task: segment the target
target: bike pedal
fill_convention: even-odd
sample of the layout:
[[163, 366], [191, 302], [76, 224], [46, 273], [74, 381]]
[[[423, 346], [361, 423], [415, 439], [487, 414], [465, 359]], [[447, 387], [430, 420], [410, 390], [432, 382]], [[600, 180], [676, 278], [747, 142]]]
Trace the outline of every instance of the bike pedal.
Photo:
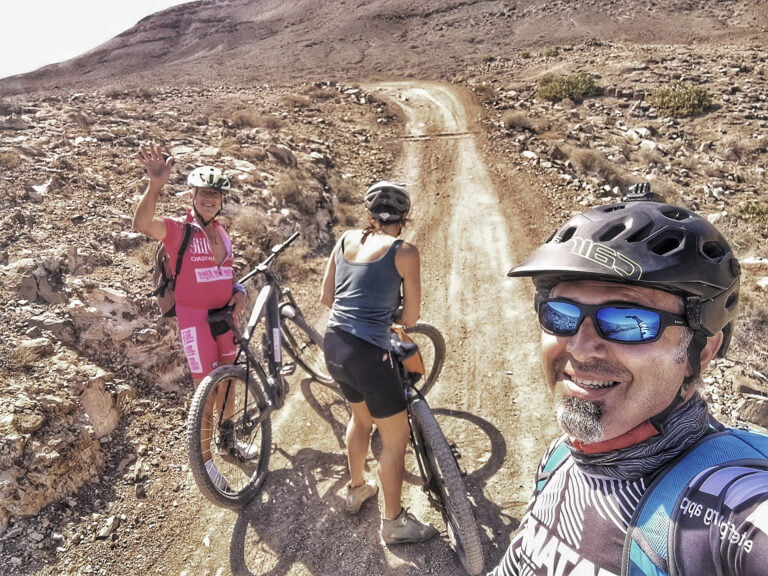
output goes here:
[[296, 364], [294, 363], [289, 363], [287, 364], [283, 364], [281, 368], [281, 375], [285, 376], [286, 375], [292, 375], [295, 373], [296, 369]]

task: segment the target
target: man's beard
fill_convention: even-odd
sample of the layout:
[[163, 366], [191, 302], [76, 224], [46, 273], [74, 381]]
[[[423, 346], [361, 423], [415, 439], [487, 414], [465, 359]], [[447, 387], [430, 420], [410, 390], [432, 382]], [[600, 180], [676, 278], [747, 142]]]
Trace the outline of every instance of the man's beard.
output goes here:
[[570, 437], [586, 444], [592, 444], [603, 440], [605, 433], [602, 421], [603, 403], [594, 402], [570, 396], [563, 396], [557, 408], [557, 419], [561, 427]]

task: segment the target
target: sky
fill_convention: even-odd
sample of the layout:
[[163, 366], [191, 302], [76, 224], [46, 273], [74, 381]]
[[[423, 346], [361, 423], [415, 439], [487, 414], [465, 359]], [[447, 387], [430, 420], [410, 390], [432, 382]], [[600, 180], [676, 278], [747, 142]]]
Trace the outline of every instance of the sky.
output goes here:
[[3, 23], [0, 29], [0, 78], [32, 71], [45, 65], [64, 61], [79, 55], [105, 42], [131, 27], [144, 17], [169, 7], [187, 2], [178, 0], [5, 0], [0, 13], [3, 17]]

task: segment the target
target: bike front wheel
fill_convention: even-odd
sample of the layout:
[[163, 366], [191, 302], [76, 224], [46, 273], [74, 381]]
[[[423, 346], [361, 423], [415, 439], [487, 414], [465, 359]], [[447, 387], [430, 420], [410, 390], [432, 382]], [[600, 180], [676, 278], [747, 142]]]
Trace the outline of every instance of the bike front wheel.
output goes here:
[[471, 575], [476, 575], [482, 572], [484, 564], [484, 555], [478, 527], [473, 513], [472, 508], [457, 462], [449, 444], [431, 410], [423, 398], [416, 398], [410, 405], [413, 450], [425, 481], [425, 489], [430, 495], [430, 500], [438, 505], [447, 529], [450, 542], [466, 571]]
[[191, 472], [198, 487], [205, 497], [217, 505], [234, 509], [242, 507], [255, 497], [266, 478], [271, 449], [271, 408], [262, 388], [242, 365], [226, 365], [213, 370], [200, 384], [193, 397], [187, 421], [188, 452]]
[[408, 336], [418, 345], [425, 371], [424, 375], [413, 385], [420, 391], [422, 395], [426, 395], [433, 387], [441, 373], [446, 353], [445, 341], [439, 330], [431, 324], [421, 321], [405, 330]]
[[305, 318], [295, 307], [284, 305], [281, 309], [281, 325], [283, 336], [283, 344], [285, 349], [292, 358], [317, 381], [327, 384], [333, 383], [333, 379], [328, 372], [325, 361], [322, 335], [306, 322]]

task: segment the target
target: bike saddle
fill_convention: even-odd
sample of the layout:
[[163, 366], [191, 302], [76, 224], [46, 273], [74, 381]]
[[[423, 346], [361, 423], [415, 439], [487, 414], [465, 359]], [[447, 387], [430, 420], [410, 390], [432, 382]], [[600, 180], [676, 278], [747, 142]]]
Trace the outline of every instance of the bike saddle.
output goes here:
[[404, 342], [396, 338], [391, 338], [391, 352], [395, 357], [400, 362], [414, 355], [418, 350], [418, 345], [412, 342]]

